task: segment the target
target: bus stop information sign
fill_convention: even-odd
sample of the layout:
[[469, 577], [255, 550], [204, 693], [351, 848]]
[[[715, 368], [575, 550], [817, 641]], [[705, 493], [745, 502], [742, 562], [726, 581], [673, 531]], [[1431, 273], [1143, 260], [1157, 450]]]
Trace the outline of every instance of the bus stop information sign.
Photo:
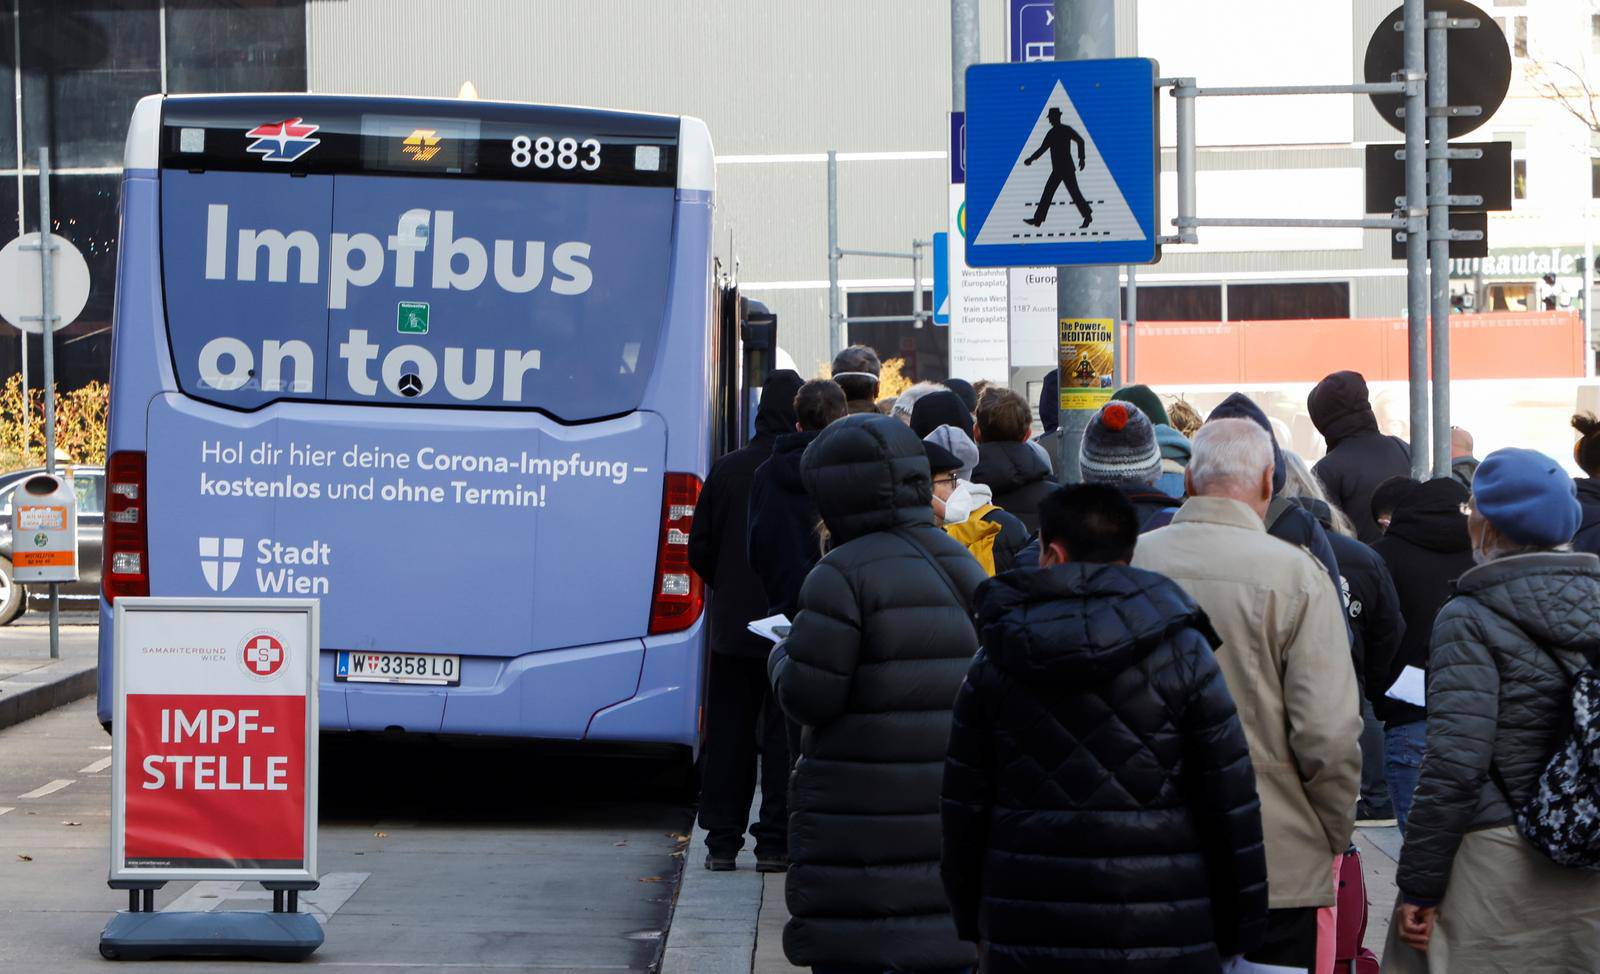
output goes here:
[[113, 820], [111, 880], [216, 880], [315, 881], [316, 832], [318, 603], [314, 600], [125, 598], [115, 603], [115, 706]]

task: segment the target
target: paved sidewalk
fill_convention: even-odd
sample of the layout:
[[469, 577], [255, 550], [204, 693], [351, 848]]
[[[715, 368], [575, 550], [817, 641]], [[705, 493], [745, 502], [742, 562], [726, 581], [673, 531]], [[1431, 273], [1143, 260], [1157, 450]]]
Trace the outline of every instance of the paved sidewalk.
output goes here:
[[8, 626], [0, 627], [0, 728], [10, 726], [93, 693], [96, 686], [98, 625], [95, 614], [77, 612], [61, 613], [61, 658], [53, 661], [49, 656], [48, 617], [46, 613], [30, 611]]
[[[789, 914], [784, 899], [784, 875], [757, 875], [750, 852], [742, 853], [736, 873], [710, 873], [703, 867], [705, 833], [697, 828], [686, 855], [682, 885], [665, 952], [661, 974], [803, 974], [807, 969], [790, 966], [782, 951], [782, 931]], [[1361, 850], [1370, 907], [1366, 946], [1381, 957], [1396, 896], [1394, 878], [1401, 843], [1397, 827], [1359, 828], [1355, 841]]]

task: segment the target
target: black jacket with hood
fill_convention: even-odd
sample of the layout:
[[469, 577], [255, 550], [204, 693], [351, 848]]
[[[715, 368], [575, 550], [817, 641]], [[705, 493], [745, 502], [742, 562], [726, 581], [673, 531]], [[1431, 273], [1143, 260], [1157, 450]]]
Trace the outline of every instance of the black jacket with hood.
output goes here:
[[1433, 635], [1427, 689], [1429, 705], [1427, 744], [1398, 870], [1397, 885], [1406, 900], [1426, 905], [1443, 899], [1455, 855], [1466, 832], [1512, 824], [1511, 810], [1536, 792], [1540, 775], [1572, 721], [1572, 676], [1586, 666], [1600, 640], [1600, 562], [1587, 553], [1543, 552], [1502, 558], [1470, 570], [1460, 577], [1456, 595], [1439, 613]]
[[1081, 974], [1217, 972], [1225, 958], [1256, 946], [1265, 928], [1268, 893], [1259, 803], [1246, 737], [1212, 650], [1218, 639], [1201, 609], [1176, 584], [1153, 572], [1117, 565], [1069, 564], [1000, 575], [978, 590], [978, 613], [982, 647], [958, 695], [943, 792], [944, 880], [962, 938], [980, 942], [985, 972], [1068, 971]]
[[797, 609], [801, 585], [822, 554], [822, 526], [816, 505], [806, 490], [801, 478], [801, 462], [805, 451], [821, 431], [801, 431], [779, 437], [768, 460], [755, 471], [749, 509], [749, 540], [750, 564], [766, 594], [768, 614], [781, 613], [792, 620]]
[[1600, 479], [1584, 477], [1575, 480], [1577, 498], [1582, 510], [1580, 526], [1571, 543], [1574, 551], [1600, 555]]
[[1037, 534], [1039, 527], [1039, 507], [1045, 497], [1056, 488], [1051, 469], [1032, 447], [1021, 441], [985, 442], [978, 444], [979, 460], [970, 477], [976, 483], [987, 485], [992, 489], [994, 503], [1022, 521], [1030, 535]]
[[1447, 477], [1430, 480], [1414, 487], [1395, 510], [1387, 533], [1373, 546], [1388, 567], [1400, 601], [1405, 630], [1392, 658], [1384, 661], [1375, 650], [1368, 662], [1368, 674], [1383, 674], [1384, 686], [1368, 692], [1377, 716], [1390, 726], [1426, 720], [1426, 709], [1382, 696], [1407, 664], [1428, 670], [1429, 647], [1437, 614], [1452, 595], [1456, 581], [1475, 564], [1463, 506], [1469, 493], [1454, 479]]
[[1370, 512], [1373, 489], [1392, 476], [1410, 476], [1411, 463], [1410, 450], [1405, 440], [1380, 433], [1363, 375], [1354, 371], [1340, 371], [1325, 377], [1310, 393], [1307, 404], [1311, 420], [1326, 441], [1328, 453], [1313, 467], [1335, 504], [1351, 518], [1360, 540], [1371, 545], [1384, 534]]
[[803, 381], [793, 370], [779, 370], [771, 374], [763, 388], [756, 419], [756, 435], [749, 445], [714, 461], [697, 504], [689, 538], [688, 553], [691, 567], [709, 585], [709, 641], [712, 652], [763, 659], [770, 649], [770, 642], [747, 631], [748, 622], [765, 617], [768, 599], [752, 570], [747, 550], [748, 508], [755, 471], [770, 455], [777, 437], [795, 428], [796, 418], [793, 401]]
[[939, 877], [940, 836], [939, 795], [953, 702], [978, 643], [966, 603], [986, 576], [963, 546], [933, 525], [930, 472], [922, 443], [905, 424], [885, 416], [852, 416], [830, 425], [803, 454], [802, 475], [829, 531], [833, 546], [806, 579], [790, 636], [774, 651], [769, 664], [777, 699], [790, 718], [803, 725], [800, 754], [790, 782], [786, 955], [799, 966], [832, 965], [915, 971], [970, 967], [976, 951], [958, 938]]

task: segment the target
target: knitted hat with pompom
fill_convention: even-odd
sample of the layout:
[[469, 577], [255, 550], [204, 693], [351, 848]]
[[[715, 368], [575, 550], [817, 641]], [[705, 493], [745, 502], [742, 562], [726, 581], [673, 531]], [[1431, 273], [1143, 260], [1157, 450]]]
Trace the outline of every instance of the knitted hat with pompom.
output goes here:
[[1161, 455], [1151, 421], [1134, 405], [1119, 401], [1111, 401], [1102, 406], [1089, 423], [1083, 435], [1080, 453], [1080, 468], [1084, 482], [1134, 486], [1154, 484], [1161, 474]]

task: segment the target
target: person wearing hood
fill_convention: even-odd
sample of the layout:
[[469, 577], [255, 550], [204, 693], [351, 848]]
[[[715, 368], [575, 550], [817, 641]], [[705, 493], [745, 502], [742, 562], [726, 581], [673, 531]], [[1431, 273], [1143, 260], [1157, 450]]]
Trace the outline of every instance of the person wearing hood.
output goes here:
[[940, 879], [940, 787], [954, 699], [978, 646], [969, 604], [985, 573], [966, 550], [933, 524], [931, 476], [923, 444], [909, 428], [891, 417], [857, 415], [833, 423], [806, 449], [801, 473], [829, 531], [832, 547], [805, 581], [792, 630], [770, 657], [769, 670], [778, 700], [789, 717], [804, 725], [802, 753], [791, 779], [789, 829], [791, 864], [785, 887], [790, 912], [782, 941], [790, 963], [822, 970], [926, 972], [965, 970], [975, 963], [975, 949], [959, 939]]
[[878, 411], [876, 402], [880, 386], [881, 363], [878, 355], [872, 348], [864, 345], [852, 345], [841, 350], [834, 358], [831, 364], [831, 377], [846, 393], [850, 414], [874, 413]]
[[932, 481], [932, 507], [937, 524], [968, 550], [990, 576], [1016, 567], [1019, 552], [1029, 543], [1030, 533], [1022, 521], [995, 504], [989, 486], [962, 479], [960, 470], [967, 461], [962, 454], [969, 452], [975, 457], [978, 450], [961, 431], [950, 426], [940, 426], [924, 440]]
[[1338, 563], [1351, 639], [1351, 652], [1361, 698], [1362, 725], [1362, 781], [1358, 820], [1387, 820], [1395, 817], [1388, 793], [1385, 775], [1383, 723], [1376, 717], [1376, 705], [1392, 682], [1387, 670], [1406, 628], [1394, 582], [1381, 555], [1357, 539], [1349, 518], [1329, 503], [1323, 486], [1301, 456], [1291, 451], [1283, 451], [1288, 474], [1283, 493], [1312, 513], [1326, 532]]
[[1477, 565], [1460, 576], [1455, 597], [1440, 611], [1434, 626], [1427, 678], [1427, 748], [1396, 875], [1400, 902], [1385, 951], [1384, 971], [1399, 974], [1489, 974], [1493, 972], [1592, 972], [1600, 969], [1600, 872], [1554, 861], [1524, 836], [1563, 825], [1553, 817], [1527, 817], [1528, 803], [1537, 796], [1573, 801], [1577, 811], [1568, 827], [1581, 827], [1585, 797], [1566, 775], [1571, 752], [1563, 748], [1576, 719], [1574, 682], [1600, 660], [1600, 563], [1593, 555], [1562, 550], [1582, 519], [1572, 481], [1552, 458], [1527, 449], [1502, 449], [1488, 455], [1476, 471], [1467, 529]]
[[1245, 418], [1261, 427], [1271, 440], [1274, 463], [1272, 486], [1273, 498], [1265, 518], [1267, 532], [1274, 537], [1307, 549], [1325, 567], [1335, 592], [1343, 596], [1343, 585], [1337, 560], [1326, 532], [1314, 516], [1287, 497], [1282, 496], [1287, 477], [1287, 468], [1283, 452], [1276, 439], [1268, 417], [1253, 400], [1236, 391], [1211, 411], [1206, 422], [1224, 418]]
[[1031, 441], [1042, 449], [1051, 467], [1051, 478], [1060, 483], [1060, 474], [1058, 466], [1064, 433], [1059, 424], [1060, 413], [1059, 370], [1052, 370], [1043, 379], [1038, 406], [1038, 417], [1044, 432]]
[[714, 461], [697, 504], [688, 542], [689, 563], [710, 589], [707, 628], [710, 654], [705, 717], [706, 723], [699, 819], [707, 834], [706, 868], [731, 871], [744, 841], [755, 784], [759, 749], [763, 803], [752, 832], [759, 869], [780, 872], [786, 859], [786, 780], [789, 766], [785, 726], [765, 680], [765, 662], [771, 643], [747, 630], [748, 622], [767, 616], [767, 596], [751, 569], [747, 540], [748, 513], [755, 470], [771, 456], [777, 438], [795, 429], [794, 397], [804, 382], [793, 370], [774, 371], [762, 388], [756, 419], [756, 435], [748, 445]]
[[1040, 503], [1057, 487], [1051, 477], [1051, 467], [1029, 440], [1032, 418], [1025, 398], [1008, 389], [991, 387], [979, 402], [976, 418], [979, 459], [970, 479], [990, 488], [998, 505], [1021, 520], [1031, 535], [1039, 529], [1038, 511]]
[[1407, 475], [1390, 477], [1378, 484], [1373, 493], [1370, 505], [1370, 514], [1382, 533], [1386, 533], [1392, 520], [1394, 510], [1402, 503], [1406, 495], [1422, 482]]
[[1360, 540], [1371, 545], [1383, 532], [1371, 515], [1371, 497], [1376, 486], [1391, 476], [1409, 476], [1411, 468], [1411, 448], [1402, 438], [1381, 434], [1369, 399], [1367, 383], [1359, 372], [1341, 371], [1326, 376], [1308, 395], [1308, 409], [1312, 422], [1327, 443], [1327, 453], [1313, 468], [1328, 490], [1329, 499], [1353, 520]]
[[1191, 455], [1190, 441], [1174, 427], [1167, 411], [1157, 394], [1145, 384], [1135, 384], [1120, 388], [1113, 393], [1112, 400], [1127, 402], [1137, 407], [1153, 424], [1162, 459], [1161, 475], [1154, 486], [1164, 495], [1181, 499], [1184, 495], [1183, 474]]
[[1576, 493], [1582, 512], [1580, 525], [1571, 543], [1574, 550], [1600, 555], [1600, 421], [1592, 413], [1574, 414], [1571, 422], [1574, 429], [1581, 435], [1573, 450], [1574, 461], [1586, 476], [1575, 480]]
[[1246, 737], [1214, 652], [1219, 640], [1205, 614], [1181, 588], [1161, 575], [1128, 566], [1139, 532], [1134, 507], [1113, 487], [1088, 484], [1062, 487], [1043, 502], [1041, 568], [1019, 570], [983, 583], [977, 596], [980, 648], [956, 700], [944, 777], [942, 874], [959, 933], [977, 944], [985, 974], [1040, 971], [1214, 973], [1230, 958], [1258, 947], [1267, 922], [1267, 879], [1259, 803]]
[[827, 426], [848, 414], [847, 400], [841, 388], [830, 379], [817, 379], [806, 382], [795, 397], [796, 430], [778, 438], [769, 457], [755, 472], [750, 501], [748, 527], [750, 564], [767, 596], [767, 614], [781, 614], [793, 619], [803, 580], [822, 555], [821, 523], [815, 504], [805, 490], [801, 477], [801, 462], [804, 451]]
[[1372, 696], [1375, 712], [1385, 725], [1385, 771], [1391, 800], [1402, 833], [1406, 827], [1424, 753], [1427, 709], [1382, 695], [1409, 665], [1428, 672], [1430, 641], [1438, 612], [1451, 597], [1456, 581], [1474, 564], [1465, 506], [1470, 495], [1454, 478], [1441, 477], [1418, 484], [1401, 496], [1386, 533], [1373, 547], [1388, 566], [1399, 598], [1406, 629], [1391, 658], [1385, 661], [1375, 649], [1368, 663], [1369, 672], [1382, 673], [1383, 689]]
[[1349, 655], [1343, 606], [1320, 564], [1308, 552], [1267, 535], [1262, 521], [1273, 499], [1274, 452], [1270, 435], [1253, 421], [1211, 417], [1195, 436], [1193, 461], [1187, 471], [1190, 496], [1170, 525], [1140, 537], [1132, 565], [1172, 578], [1204, 611], [1223, 640], [1216, 657], [1245, 727], [1260, 800], [1268, 873], [1269, 914], [1262, 947], [1244, 954], [1250, 962], [1298, 971], [1315, 970], [1320, 951], [1332, 946], [1319, 933], [1318, 910], [1335, 905], [1334, 865], [1349, 848], [1359, 790], [1361, 721], [1356, 682]]

